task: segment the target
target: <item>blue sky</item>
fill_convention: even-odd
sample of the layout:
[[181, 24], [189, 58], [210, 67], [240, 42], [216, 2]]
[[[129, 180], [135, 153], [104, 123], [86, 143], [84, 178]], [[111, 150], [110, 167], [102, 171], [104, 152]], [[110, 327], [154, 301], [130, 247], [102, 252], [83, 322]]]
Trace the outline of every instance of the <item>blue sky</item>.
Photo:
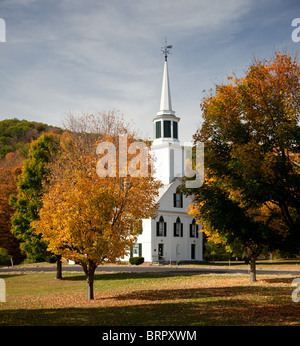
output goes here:
[[118, 110], [139, 129], [143, 137], [152, 137], [152, 120], [159, 109], [164, 57], [160, 53], [166, 35], [173, 48], [168, 60], [173, 109], [180, 118], [180, 141], [189, 141], [201, 122], [200, 102], [205, 92], [219, 82], [226, 81], [226, 76], [234, 71], [240, 76], [250, 63], [254, 55], [259, 58], [270, 57], [275, 50], [285, 49], [289, 53], [299, 53], [300, 43], [293, 42], [291, 38], [293, 18], [300, 17], [300, 0], [96, 0], [0, 0], [0, 17], [6, 22], [6, 43], [0, 43], [0, 120], [16, 117], [60, 126], [69, 111], [75, 113]]

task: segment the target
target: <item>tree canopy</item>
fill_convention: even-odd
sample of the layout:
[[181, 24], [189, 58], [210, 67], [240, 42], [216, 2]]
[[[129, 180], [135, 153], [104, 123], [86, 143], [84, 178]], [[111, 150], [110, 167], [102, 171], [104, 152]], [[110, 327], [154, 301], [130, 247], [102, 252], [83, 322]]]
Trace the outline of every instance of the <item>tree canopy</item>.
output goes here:
[[233, 247], [237, 247], [254, 261], [258, 254], [264, 250], [280, 249], [298, 253], [300, 241], [300, 168], [299, 164], [300, 140], [299, 114], [300, 108], [300, 65], [296, 58], [277, 51], [271, 59], [260, 60], [256, 59], [246, 71], [244, 77], [239, 78], [234, 75], [229, 76], [227, 84], [217, 85], [212, 93], [204, 99], [201, 105], [203, 113], [204, 123], [194, 136], [195, 141], [202, 141], [205, 146], [205, 165], [206, 179], [204, 185], [196, 191], [195, 205], [190, 212], [201, 220], [208, 235], [212, 237], [219, 236]]
[[[99, 156], [96, 151], [97, 145], [103, 143], [107, 143], [114, 146], [117, 153], [121, 152], [118, 143], [120, 133], [127, 136], [126, 150], [127, 156], [126, 163], [132, 160], [137, 155], [127, 152], [127, 147], [137, 139], [134, 133], [129, 131], [128, 127], [117, 117], [103, 117], [84, 116], [80, 119], [71, 118], [72, 131], [65, 132], [60, 139], [60, 154], [52, 165], [46, 192], [42, 200], [43, 205], [39, 212], [39, 219], [31, 223], [39, 236], [48, 243], [48, 250], [67, 259], [73, 260], [81, 265], [86, 275], [87, 283], [87, 299], [94, 299], [93, 286], [95, 268], [101, 263], [106, 262], [114, 262], [128, 252], [137, 239], [137, 235], [142, 231], [142, 219], [155, 216], [157, 206], [155, 201], [160, 183], [154, 180], [150, 174], [146, 177], [138, 176], [134, 177], [127, 174], [123, 176], [119, 175], [120, 159], [118, 154], [116, 164], [117, 170], [115, 175], [99, 176], [96, 169]], [[106, 133], [96, 131], [106, 128]], [[107, 127], [103, 126], [108, 122], [112, 125]], [[102, 126], [98, 128], [99, 120]]]

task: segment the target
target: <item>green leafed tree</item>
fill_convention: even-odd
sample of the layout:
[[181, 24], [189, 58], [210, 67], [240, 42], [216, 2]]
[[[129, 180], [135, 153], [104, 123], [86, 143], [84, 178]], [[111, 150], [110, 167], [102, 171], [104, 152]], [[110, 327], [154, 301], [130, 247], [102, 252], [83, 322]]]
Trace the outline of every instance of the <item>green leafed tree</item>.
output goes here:
[[22, 171], [17, 183], [17, 194], [10, 197], [10, 204], [14, 209], [14, 213], [12, 217], [12, 232], [16, 238], [20, 241], [20, 246], [23, 252], [26, 254], [27, 258], [33, 261], [44, 260], [50, 255], [47, 251], [47, 244], [42, 240], [40, 236], [34, 233], [32, 228], [30, 222], [38, 219], [38, 212], [42, 206], [43, 182], [46, 177], [48, 166], [52, 156], [58, 151], [58, 139], [56, 134], [46, 133], [41, 136], [38, 140], [32, 142], [29, 152], [29, 157], [22, 163]]
[[196, 191], [195, 205], [190, 212], [202, 221], [206, 232], [212, 238], [221, 238], [233, 248], [240, 247], [251, 264], [251, 281], [255, 281], [255, 261], [260, 252], [278, 249], [299, 254], [300, 234], [300, 167], [299, 163], [300, 141], [299, 115], [300, 111], [300, 65], [296, 58], [278, 52], [269, 60], [259, 60], [255, 59], [242, 78], [238, 78], [234, 75], [230, 76], [227, 84], [217, 85], [215, 89], [201, 104], [204, 120], [203, 125], [194, 136], [195, 141], [202, 141], [205, 146], [205, 163], [206, 177], [204, 185]]

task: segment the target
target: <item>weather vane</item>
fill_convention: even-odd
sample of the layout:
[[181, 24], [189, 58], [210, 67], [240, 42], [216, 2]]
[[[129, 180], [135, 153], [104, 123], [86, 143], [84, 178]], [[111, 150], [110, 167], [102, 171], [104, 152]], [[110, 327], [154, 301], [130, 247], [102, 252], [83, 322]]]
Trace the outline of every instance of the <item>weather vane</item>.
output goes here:
[[167, 61], [167, 57], [169, 53], [170, 55], [170, 49], [172, 49], [172, 45], [167, 45], [167, 36], [165, 39], [165, 46], [163, 47], [161, 47], [162, 52], [165, 56], [165, 61]]

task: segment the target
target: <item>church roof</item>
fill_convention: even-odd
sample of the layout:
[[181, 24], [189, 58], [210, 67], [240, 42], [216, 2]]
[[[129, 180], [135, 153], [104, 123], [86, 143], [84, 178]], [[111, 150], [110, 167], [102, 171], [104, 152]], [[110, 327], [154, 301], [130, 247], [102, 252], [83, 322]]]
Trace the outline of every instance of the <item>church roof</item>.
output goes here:
[[179, 177], [175, 178], [174, 178], [171, 183], [167, 184], [164, 184], [159, 190], [159, 194], [157, 198], [156, 202], [160, 202], [159, 201], [166, 193], [171, 187], [171, 186], [177, 182], [177, 186], [181, 182]]

